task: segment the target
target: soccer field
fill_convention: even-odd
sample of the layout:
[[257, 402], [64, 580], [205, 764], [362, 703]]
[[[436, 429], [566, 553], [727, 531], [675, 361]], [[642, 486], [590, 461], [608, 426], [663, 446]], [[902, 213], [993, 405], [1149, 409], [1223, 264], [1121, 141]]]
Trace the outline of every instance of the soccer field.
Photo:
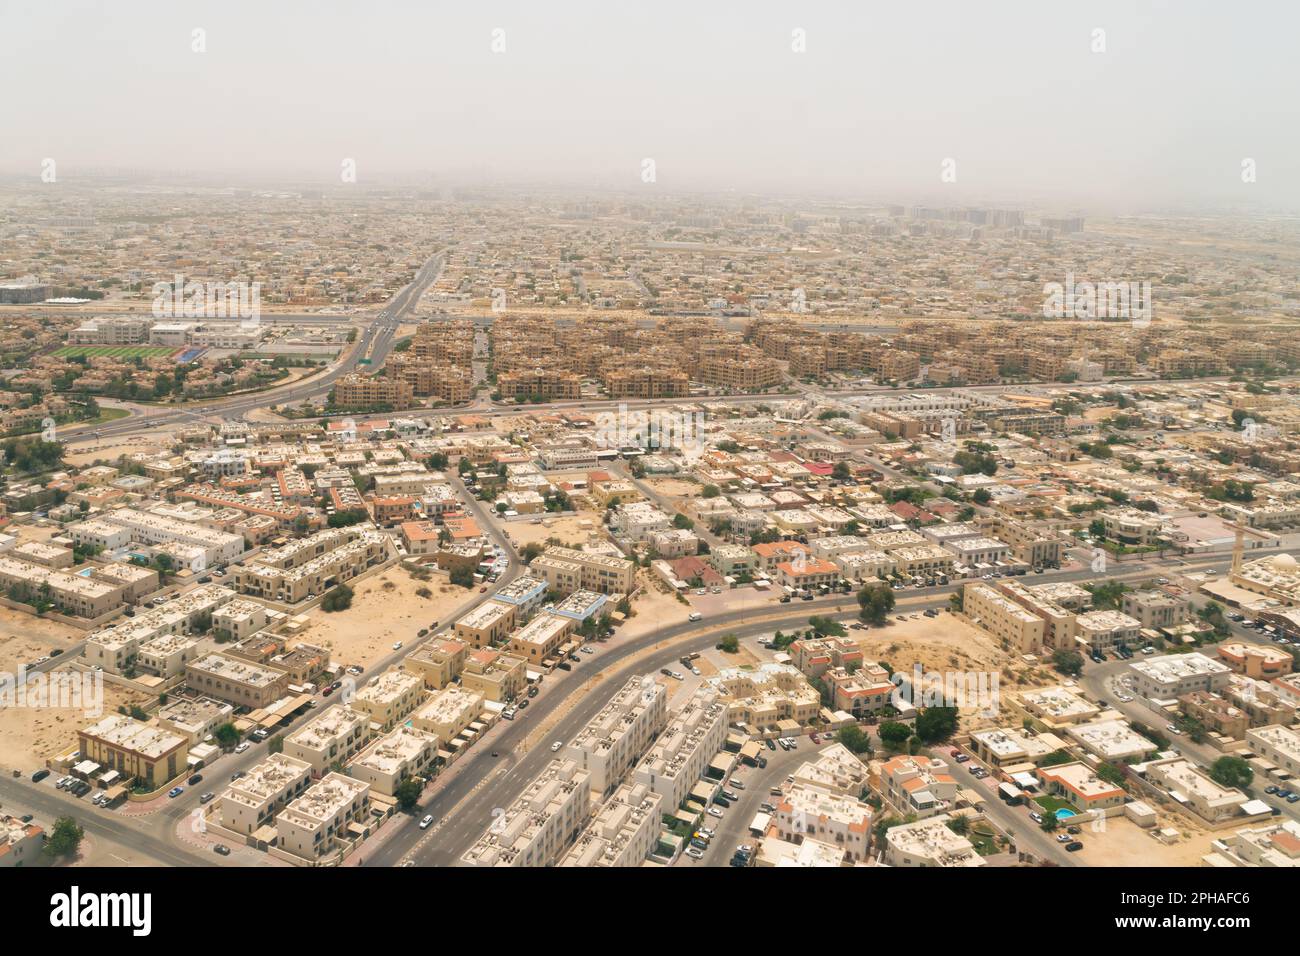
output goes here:
[[109, 357], [130, 359], [138, 357], [147, 358], [166, 357], [176, 350], [170, 347], [137, 345], [105, 346], [83, 345], [79, 346], [64, 346], [54, 352], [55, 357], [68, 358], [77, 356], [98, 357]]

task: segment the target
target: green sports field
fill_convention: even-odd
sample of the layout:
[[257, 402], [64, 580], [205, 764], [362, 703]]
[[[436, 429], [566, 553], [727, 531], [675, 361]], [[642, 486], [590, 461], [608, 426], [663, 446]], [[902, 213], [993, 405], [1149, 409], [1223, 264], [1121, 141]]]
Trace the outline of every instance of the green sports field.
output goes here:
[[82, 346], [65, 346], [58, 349], [53, 353], [56, 357], [69, 358], [78, 356], [97, 357], [107, 357], [132, 359], [137, 357], [146, 358], [166, 357], [177, 350], [170, 347], [135, 345], [109, 346], [80, 345]]

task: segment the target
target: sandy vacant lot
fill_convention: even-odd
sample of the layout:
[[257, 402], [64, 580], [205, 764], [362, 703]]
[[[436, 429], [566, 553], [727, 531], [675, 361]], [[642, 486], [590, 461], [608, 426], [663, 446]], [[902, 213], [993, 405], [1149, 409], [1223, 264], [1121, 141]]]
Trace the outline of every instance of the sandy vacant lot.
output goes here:
[[703, 485], [679, 479], [659, 477], [647, 479], [645, 483], [660, 494], [679, 499], [696, 497], [702, 493]]
[[[480, 597], [477, 590], [470, 591], [447, 583], [446, 578], [435, 572], [427, 583], [414, 579], [403, 567], [395, 566], [353, 585], [354, 597], [350, 609], [328, 614], [317, 608], [310, 612], [311, 624], [301, 636], [302, 641], [330, 648], [333, 662], [345, 665], [359, 664], [367, 668], [390, 652], [393, 642], [413, 640], [420, 629], [429, 627], [435, 620], [445, 624], [459, 614], [457, 610]], [[424, 597], [416, 593], [426, 587], [432, 596]]]
[[51, 649], [58, 648], [65, 651], [84, 637], [86, 633], [75, 627], [0, 606], [0, 671], [14, 673], [20, 664], [33, 664], [39, 657], [48, 655]]
[[648, 572], [642, 571], [639, 577], [640, 591], [632, 603], [633, 615], [618, 631], [619, 637], [634, 637], [643, 635], [663, 627], [686, 622], [691, 611], [691, 607], [678, 601], [657, 578], [652, 580]]
[[79, 708], [15, 707], [0, 708], [0, 767], [7, 771], [17, 769], [27, 773], [43, 765], [46, 759], [66, 751], [77, 744], [77, 732], [103, 715], [117, 711], [120, 706], [144, 705], [149, 696], [128, 691], [105, 680], [103, 684], [104, 699], [99, 713]]
[[985, 632], [946, 612], [935, 618], [920, 616], [899, 622], [893, 614], [886, 626], [864, 630], [850, 630], [848, 635], [858, 642], [868, 659], [885, 660], [897, 669], [910, 666], [918, 661], [926, 668], [934, 670], [970, 670], [999, 668], [1007, 662], [1006, 656]]
[[1123, 867], [1162, 867], [1199, 866], [1203, 856], [1211, 851], [1212, 835], [1198, 830], [1189, 832], [1181, 827], [1178, 819], [1166, 819], [1162, 816], [1159, 826], [1173, 826], [1183, 831], [1184, 837], [1172, 845], [1166, 845], [1153, 838], [1148, 830], [1143, 829], [1124, 817], [1107, 817], [1105, 832], [1095, 833], [1086, 825], [1082, 836], [1084, 849], [1075, 854], [1083, 865]]
[[170, 432], [159, 436], [158, 441], [123, 443], [121, 439], [106, 439], [103, 444], [93, 441], [74, 443], [64, 458], [65, 464], [80, 466], [92, 464], [96, 461], [112, 463], [122, 456], [140, 453], [153, 454], [171, 449], [172, 443]]
[[521, 549], [533, 542], [545, 545], [552, 538], [565, 545], [583, 545], [594, 535], [598, 535], [601, 527], [600, 513], [590, 511], [571, 516], [555, 518], [543, 517], [542, 522], [534, 523], [532, 519], [500, 522], [498, 526], [513, 542], [516, 549]]

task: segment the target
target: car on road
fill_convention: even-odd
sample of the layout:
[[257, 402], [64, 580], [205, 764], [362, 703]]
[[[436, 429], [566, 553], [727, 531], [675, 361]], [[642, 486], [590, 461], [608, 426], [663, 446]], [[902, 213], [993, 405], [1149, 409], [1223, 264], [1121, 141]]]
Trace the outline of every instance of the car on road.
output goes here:
[[50, 771], [44, 767], [33, 772], [31, 776], [32, 782], [39, 782], [49, 776]]
[[200, 798], [200, 804], [205, 804], [212, 801], [215, 797], [215, 793], [210, 791], [202, 794]]
[[1166, 730], [1172, 734], [1177, 735], [1181, 735], [1182, 731], [1175, 724], [1170, 723], [1166, 725]]
[[968, 761], [971, 759], [969, 754], [959, 752], [954, 757], [955, 761], [959, 763], [963, 763]]
[[201, 774], [195, 773], [188, 778], [187, 783], [190, 786], [194, 786], [201, 782], [203, 778]]
[[391, 647], [392, 650], [395, 651], [401, 650], [403, 646], [403, 642], [398, 641], [393, 643]]
[[247, 751], [251, 747], [251, 743], [248, 741], [242, 741], [235, 747], [234, 752], [237, 754], [241, 754]]
[[169, 798], [173, 799], [177, 797], [182, 794], [184, 788], [180, 786], [176, 786], [169, 790], [167, 794]]
[[428, 828], [433, 823], [434, 819], [433, 815], [427, 814], [419, 821], [419, 829], [423, 830]]
[[1029, 814], [1030, 819], [1034, 822], [1040, 824], [1043, 822], [1043, 816], [1039, 813], [1035, 811], [1031, 811]]
[[230, 848], [223, 844], [215, 844], [212, 850], [219, 855], [225, 856], [229, 856], [231, 852]]
[[1057, 842], [1062, 843], [1072, 842], [1072, 836], [1067, 833], [1061, 833], [1056, 836]]
[[722, 818], [724, 815], [722, 810], [715, 806], [710, 806], [707, 811], [708, 814], [716, 818]]
[[562, 749], [563, 745], [562, 741], [557, 740], [552, 743], [551, 748], [551, 752], [557, 752]]
[[1076, 852], [1084, 848], [1084, 844], [1077, 840], [1065, 845], [1066, 852]]
[[580, 649], [582, 653], [590, 655], [594, 653], [594, 649], [588, 645], [585, 645]]

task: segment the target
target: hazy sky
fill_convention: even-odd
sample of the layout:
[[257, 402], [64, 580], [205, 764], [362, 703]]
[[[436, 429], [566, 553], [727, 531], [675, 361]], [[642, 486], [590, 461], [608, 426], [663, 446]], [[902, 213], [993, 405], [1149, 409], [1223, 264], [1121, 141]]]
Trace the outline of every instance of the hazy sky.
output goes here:
[[[724, 189], [830, 193], [902, 201], [1031, 201], [1085, 208], [1235, 201], [1300, 209], [1300, 57], [1295, 56], [1300, 4], [1275, 2], [863, 2], [490, 2], [464, 3], [312, 0], [84, 2], [0, 0], [0, 172], [39, 175], [41, 159], [53, 157], [66, 178], [79, 167], [157, 168], [338, 182], [342, 159], [355, 158], [360, 182], [375, 182], [390, 174], [432, 174], [441, 181], [494, 179], [603, 185], [631, 189]], [[941, 183], [941, 163], [955, 159], [957, 183]], [[1257, 182], [1241, 183], [1244, 158], [1257, 163]], [[645, 158], [655, 160], [656, 185], [640, 181]], [[192, 52], [194, 29], [206, 31], [206, 53]], [[792, 51], [794, 29], [806, 30], [806, 53]], [[1105, 30], [1105, 52], [1092, 52], [1094, 28]], [[496, 28], [504, 31], [505, 52], [492, 52]]]

